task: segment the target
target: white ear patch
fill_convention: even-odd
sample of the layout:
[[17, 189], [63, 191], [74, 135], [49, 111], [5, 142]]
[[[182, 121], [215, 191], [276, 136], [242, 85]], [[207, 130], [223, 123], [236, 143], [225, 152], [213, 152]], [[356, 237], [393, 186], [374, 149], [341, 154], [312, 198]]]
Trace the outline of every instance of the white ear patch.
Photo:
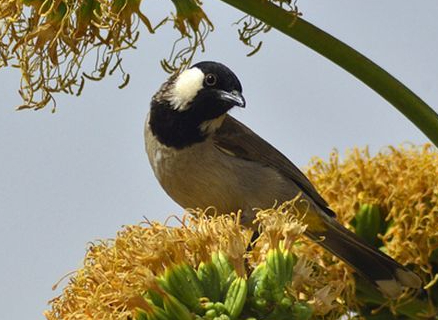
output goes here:
[[172, 106], [175, 110], [182, 111], [188, 109], [189, 102], [191, 102], [198, 92], [203, 86], [204, 76], [203, 72], [199, 69], [195, 67], [184, 71], [178, 76], [175, 82], [170, 98], [170, 102]]

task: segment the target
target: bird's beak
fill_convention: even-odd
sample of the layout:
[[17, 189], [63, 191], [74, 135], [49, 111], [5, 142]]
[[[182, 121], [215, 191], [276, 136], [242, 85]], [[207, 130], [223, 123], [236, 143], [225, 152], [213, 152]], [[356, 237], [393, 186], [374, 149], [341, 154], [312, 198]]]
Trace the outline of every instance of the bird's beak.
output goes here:
[[239, 107], [244, 108], [246, 103], [245, 104], [245, 100], [241, 93], [236, 90], [229, 92], [221, 90], [219, 90], [219, 96], [221, 100], [232, 103], [233, 105]]

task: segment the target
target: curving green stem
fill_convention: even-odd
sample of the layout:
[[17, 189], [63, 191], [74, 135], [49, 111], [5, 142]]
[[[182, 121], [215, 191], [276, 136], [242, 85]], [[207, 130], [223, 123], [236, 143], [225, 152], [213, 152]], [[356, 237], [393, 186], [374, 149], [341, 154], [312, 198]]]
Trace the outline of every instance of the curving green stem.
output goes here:
[[438, 147], [438, 116], [436, 112], [404, 85], [380, 67], [358, 52], [344, 43], [306, 21], [275, 5], [267, 0], [221, 0], [224, 2], [264, 22], [291, 37], [324, 56], [358, 78], [388, 101], [409, 119]]

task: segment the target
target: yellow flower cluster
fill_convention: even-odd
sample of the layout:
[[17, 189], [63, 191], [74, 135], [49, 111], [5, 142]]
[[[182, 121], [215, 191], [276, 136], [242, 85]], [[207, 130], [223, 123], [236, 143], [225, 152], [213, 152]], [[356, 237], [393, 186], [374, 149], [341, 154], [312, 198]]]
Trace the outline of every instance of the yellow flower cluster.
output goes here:
[[[123, 73], [124, 81], [119, 87], [125, 86], [129, 80], [129, 75], [124, 72], [121, 66], [121, 51], [130, 48], [134, 48], [139, 36], [139, 25], [141, 21], [150, 33], [167, 21], [172, 21], [183, 37], [190, 39], [189, 48], [176, 54], [172, 61], [163, 63], [169, 70], [175, 70], [175, 66], [188, 63], [197, 47], [202, 44], [207, 32], [212, 26], [196, 0], [182, 0], [174, 1], [177, 13], [165, 18], [154, 27], [150, 21], [140, 10], [142, 0], [6, 0], [0, 2], [0, 68], [11, 65], [20, 69], [22, 74], [20, 94], [24, 102], [18, 109], [32, 108], [37, 109], [43, 108], [51, 101], [55, 104], [53, 93], [61, 92], [72, 94], [80, 94], [86, 80], [99, 80], [118, 69]], [[85, 57], [95, 53], [95, 69], [89, 74], [81, 70]]]
[[[166, 270], [173, 269], [180, 265], [189, 265], [196, 269], [202, 264], [206, 264], [218, 253], [223, 254], [231, 264], [237, 277], [247, 279], [254, 269], [258, 268], [278, 250], [292, 253], [306, 251], [300, 234], [306, 229], [293, 216], [294, 205], [292, 201], [274, 209], [263, 211], [258, 214], [258, 220], [262, 231], [261, 236], [248, 251], [252, 232], [239, 224], [239, 215], [213, 216], [213, 208], [205, 212], [193, 212], [185, 214], [180, 227], [169, 227], [156, 222], [143, 225], [125, 227], [114, 240], [91, 245], [84, 260], [84, 267], [73, 276], [61, 295], [51, 301], [52, 309], [44, 314], [50, 320], [61, 319], [65, 320], [82, 318], [105, 319], [128, 319], [136, 314], [138, 308], [148, 309], [143, 300], [139, 299], [148, 289], [156, 288], [157, 277], [167, 275]], [[346, 307], [344, 303], [340, 303], [339, 295], [347, 287], [338, 280], [349, 278], [346, 267], [342, 269], [345, 274], [340, 275], [335, 265], [322, 268], [316, 261], [316, 251], [309, 255], [299, 255], [293, 270], [294, 281], [287, 286], [287, 295], [298, 301], [302, 301], [309, 305], [314, 314], [327, 315], [326, 319], [334, 319], [345, 313]]]
[[[357, 286], [364, 285], [356, 281], [350, 269], [336, 258], [302, 236], [306, 226], [294, 217], [298, 215], [295, 199], [277, 207], [260, 211], [257, 216], [261, 236], [251, 245], [251, 231], [241, 226], [238, 214], [216, 216], [213, 207], [204, 212], [189, 212], [183, 216], [180, 226], [172, 227], [151, 221], [137, 226], [128, 226], [118, 233], [115, 239], [90, 245], [84, 261], [84, 267], [77, 271], [63, 290], [62, 294], [51, 301], [51, 309], [45, 313], [47, 320], [64, 319], [129, 319], [138, 315], [135, 310], [151, 310], [151, 306], [142, 298], [146, 291], [157, 287], [157, 279], [164, 276], [177, 266], [189, 266], [196, 270], [209, 263], [214, 255], [223, 254], [233, 267], [238, 279], [248, 279], [248, 283], [272, 261], [277, 267], [275, 252], [283, 252], [285, 258], [291, 252], [294, 257], [292, 281], [286, 284], [284, 290], [278, 290], [275, 286], [256, 297], [264, 299], [254, 301], [256, 307], [262, 305], [265, 297], [278, 296], [309, 307], [314, 319], [338, 319], [354, 312], [370, 312], [375, 308], [382, 314], [400, 313], [417, 319], [420, 314], [434, 314], [433, 300], [418, 302], [407, 292], [401, 300], [390, 302], [378, 296], [373, 289], [361, 287], [361, 296], [357, 295]], [[373, 157], [366, 150], [353, 149], [341, 163], [338, 153], [334, 151], [328, 163], [314, 158], [308, 171], [309, 176], [337, 213], [341, 222], [354, 229], [350, 224], [363, 204], [378, 205], [384, 214], [386, 228], [380, 236], [384, 250], [403, 264], [411, 264], [424, 280], [431, 300], [438, 293], [435, 273], [438, 264], [436, 260], [438, 199], [438, 153], [432, 146], [389, 148]], [[248, 293], [255, 287], [248, 284]], [[264, 284], [265, 288], [269, 288], [269, 281]], [[275, 278], [276, 272], [270, 275]]]
[[349, 152], [344, 160], [340, 161], [338, 152], [333, 152], [328, 162], [315, 158], [306, 172], [308, 176], [345, 225], [349, 225], [362, 204], [373, 204], [380, 207], [387, 225], [387, 230], [381, 236], [384, 248], [390, 256], [403, 264], [413, 264], [420, 268], [425, 277], [426, 282], [437, 280], [432, 269], [431, 258], [438, 250], [438, 154], [436, 148], [429, 144], [419, 147], [408, 145], [399, 148], [389, 147], [372, 157], [367, 148], [362, 150], [354, 149]]

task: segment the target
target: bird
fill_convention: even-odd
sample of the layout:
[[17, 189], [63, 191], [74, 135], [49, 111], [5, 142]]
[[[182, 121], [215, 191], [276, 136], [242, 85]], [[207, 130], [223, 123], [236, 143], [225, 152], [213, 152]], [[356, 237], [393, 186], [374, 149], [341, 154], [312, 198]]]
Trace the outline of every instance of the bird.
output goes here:
[[304, 221], [307, 225], [305, 235], [342, 260], [375, 286], [388, 298], [396, 298], [401, 295], [403, 287], [419, 289], [422, 282], [418, 275], [379, 250], [369, 245], [336, 220], [336, 215], [304, 174], [285, 156], [273, 146], [227, 112], [234, 108], [243, 108], [247, 105], [242, 92], [242, 86], [236, 74], [222, 63], [211, 61], [204, 61], [195, 64], [181, 72], [171, 75], [153, 96], [146, 120], [144, 133], [146, 150], [153, 172], [164, 190], [172, 199], [184, 208], [206, 208], [214, 205], [218, 213], [242, 212], [242, 223], [248, 225], [255, 219], [255, 208], [270, 208], [275, 202], [280, 203], [290, 200], [298, 196], [306, 201], [308, 205]]

